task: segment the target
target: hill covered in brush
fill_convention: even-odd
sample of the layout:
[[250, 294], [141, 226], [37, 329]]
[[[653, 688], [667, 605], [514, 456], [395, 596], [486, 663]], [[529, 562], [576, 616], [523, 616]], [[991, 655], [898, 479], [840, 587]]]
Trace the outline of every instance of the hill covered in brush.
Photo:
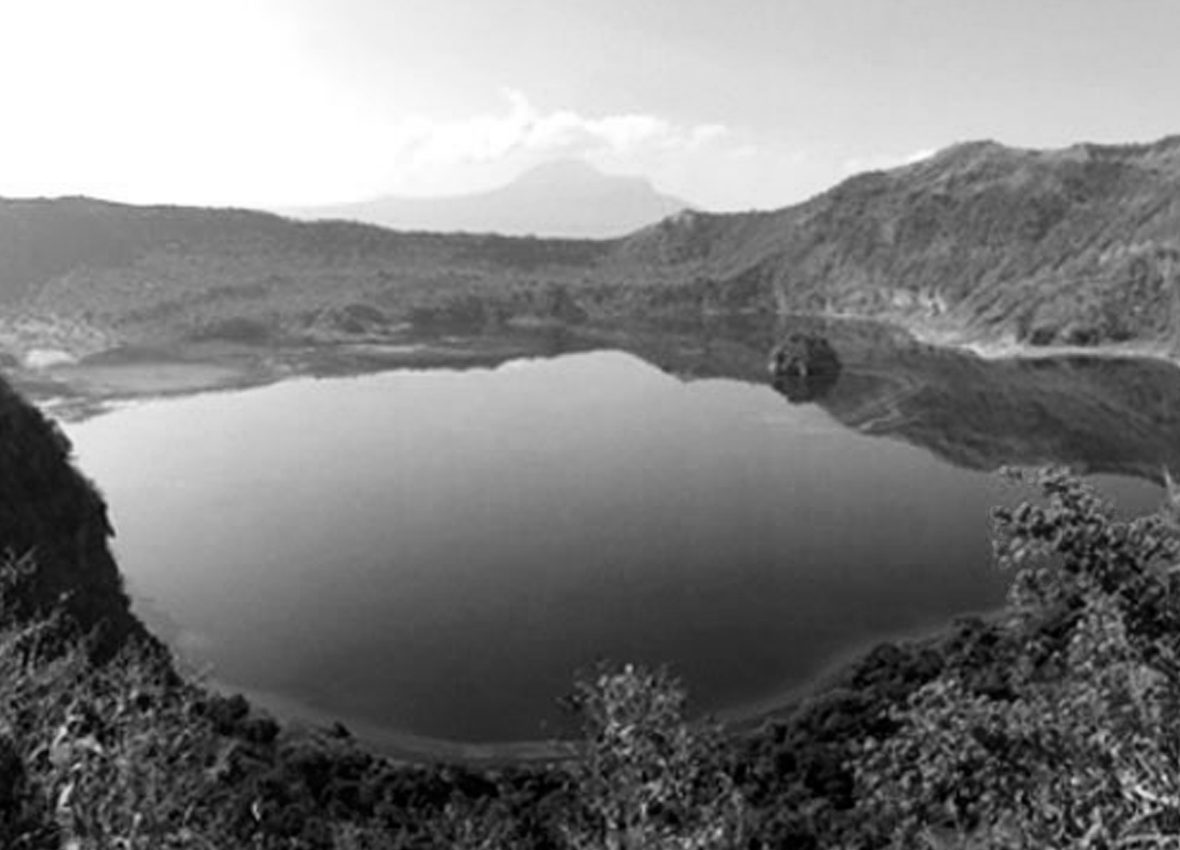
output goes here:
[[257, 344], [387, 334], [407, 327], [474, 332], [516, 321], [613, 324], [642, 318], [693, 321], [710, 314], [803, 312], [878, 317], [971, 339], [1078, 345], [1130, 342], [1169, 347], [1180, 331], [1177, 293], [1180, 249], [1180, 136], [1149, 144], [1117, 146], [1081, 145], [1054, 151], [1016, 150], [989, 141], [955, 146], [921, 162], [888, 171], [861, 174], [802, 204], [766, 213], [714, 214], [683, 212], [622, 238], [600, 241], [394, 231], [348, 222], [300, 222], [251, 211], [129, 206], [78, 198], [0, 201], [0, 301], [7, 311], [0, 342], [13, 355], [45, 344], [79, 355], [122, 345], [220, 339]]
[[1150, 144], [1117, 146], [1081, 144], [1054, 151], [1019, 150], [988, 141], [957, 145], [917, 163], [892, 170], [861, 174], [802, 204], [771, 213], [738, 215], [684, 214], [633, 236], [616, 250], [631, 263], [672, 278], [689, 279], [722, 297], [741, 291], [759, 292], [780, 311], [890, 316], [909, 323], [935, 320], [986, 338], [1007, 335], [1034, 343], [1095, 344], [1119, 340], [1160, 338], [1180, 330], [1174, 297], [1180, 264], [1180, 136]]

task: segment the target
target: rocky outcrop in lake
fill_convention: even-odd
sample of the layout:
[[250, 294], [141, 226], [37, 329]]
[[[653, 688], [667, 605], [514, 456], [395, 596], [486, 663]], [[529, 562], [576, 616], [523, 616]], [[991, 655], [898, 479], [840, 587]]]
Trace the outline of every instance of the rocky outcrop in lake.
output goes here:
[[777, 346], [772, 354], [770, 369], [773, 385], [792, 402], [814, 401], [826, 395], [837, 384], [842, 366], [838, 356], [824, 335], [796, 332], [791, 334]]

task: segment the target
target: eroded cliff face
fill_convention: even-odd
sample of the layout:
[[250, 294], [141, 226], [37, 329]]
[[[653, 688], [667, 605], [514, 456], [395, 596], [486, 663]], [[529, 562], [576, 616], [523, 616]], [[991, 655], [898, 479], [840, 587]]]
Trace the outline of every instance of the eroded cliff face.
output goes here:
[[58, 426], [23, 398], [0, 377], [0, 562], [8, 562], [3, 616], [23, 621], [59, 612], [67, 626], [94, 637], [94, 653], [107, 656], [131, 636], [147, 638], [146, 630], [133, 614], [108, 542], [113, 533], [104, 502], [97, 488], [72, 465], [70, 443]]

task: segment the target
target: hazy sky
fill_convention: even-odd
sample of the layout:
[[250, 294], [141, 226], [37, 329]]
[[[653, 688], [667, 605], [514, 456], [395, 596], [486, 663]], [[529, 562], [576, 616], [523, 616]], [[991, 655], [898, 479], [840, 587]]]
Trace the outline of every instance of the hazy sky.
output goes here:
[[711, 209], [775, 207], [802, 199], [857, 170], [899, 163], [957, 141], [987, 137], [1018, 146], [1061, 146], [1076, 141], [1144, 141], [1180, 131], [1180, 0], [0, 0], [0, 196], [87, 194], [124, 201], [273, 206], [357, 199], [383, 194], [450, 194], [498, 185], [532, 164], [554, 158], [582, 157], [611, 172], [648, 174], [659, 188]]

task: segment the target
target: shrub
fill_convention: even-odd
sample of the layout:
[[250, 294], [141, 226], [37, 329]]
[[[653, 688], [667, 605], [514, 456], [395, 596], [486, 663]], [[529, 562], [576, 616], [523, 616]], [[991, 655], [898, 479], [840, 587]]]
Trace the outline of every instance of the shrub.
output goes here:
[[22, 791], [13, 806], [20, 810], [0, 844], [7, 847], [56, 847], [59, 840], [75, 848], [201, 846], [198, 841], [215, 841], [226, 836], [227, 790], [208, 769], [218, 754], [219, 742], [210, 726], [193, 718], [194, 690], [177, 687], [155, 656], [131, 652], [100, 668], [93, 666], [81, 647], [48, 659], [27, 649], [35, 626], [5, 635], [0, 652], [0, 717], [4, 718], [23, 768]]
[[741, 842], [744, 824], [744, 802], [725, 764], [725, 754], [718, 729], [710, 724], [692, 726], [684, 720], [686, 696], [681, 684], [663, 669], [652, 671], [631, 664], [616, 669], [604, 668], [597, 676], [579, 681], [573, 701], [584, 723], [584, 750], [571, 769], [578, 809], [566, 831], [567, 842], [574, 848], [605, 848], [609, 850], [733, 847]]
[[865, 742], [855, 766], [863, 830], [897, 846], [917, 846], [923, 836], [931, 846], [940, 830], [994, 847], [1092, 847], [1177, 845], [1180, 841], [1180, 737], [1172, 723], [1180, 704], [1180, 666], [1177, 662], [1177, 594], [1170, 568], [1180, 551], [1164, 514], [1121, 522], [1091, 488], [1058, 469], [1017, 476], [1040, 487], [1045, 503], [995, 511], [998, 563], [1013, 571], [1008, 624], [1025, 649], [1008, 675], [1009, 695], [981, 693], [955, 672], [946, 673], [917, 691], [895, 715], [901, 730], [890, 738]]

